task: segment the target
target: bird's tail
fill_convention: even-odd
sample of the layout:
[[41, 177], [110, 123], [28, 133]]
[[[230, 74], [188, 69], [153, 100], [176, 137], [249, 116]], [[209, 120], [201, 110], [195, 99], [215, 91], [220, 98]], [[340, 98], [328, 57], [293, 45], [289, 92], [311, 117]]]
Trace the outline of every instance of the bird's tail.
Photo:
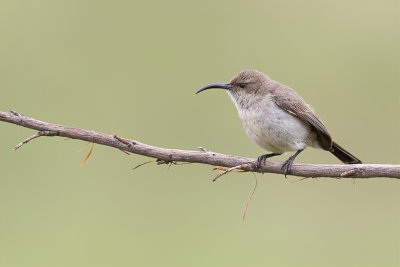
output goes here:
[[340, 146], [337, 143], [333, 142], [332, 145], [332, 147], [330, 151], [331, 153], [344, 163], [347, 164], [361, 164], [362, 162], [357, 158]]

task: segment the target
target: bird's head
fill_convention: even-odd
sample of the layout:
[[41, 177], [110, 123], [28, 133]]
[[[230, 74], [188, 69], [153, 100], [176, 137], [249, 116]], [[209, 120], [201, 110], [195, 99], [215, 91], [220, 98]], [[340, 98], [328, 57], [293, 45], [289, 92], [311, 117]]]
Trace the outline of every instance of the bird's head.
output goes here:
[[214, 83], [204, 86], [195, 93], [197, 94], [208, 89], [224, 89], [231, 95], [232, 99], [236, 102], [244, 98], [253, 98], [260, 94], [264, 93], [260, 89], [266, 86], [270, 79], [268, 76], [263, 73], [256, 70], [243, 70], [232, 78], [229, 83]]

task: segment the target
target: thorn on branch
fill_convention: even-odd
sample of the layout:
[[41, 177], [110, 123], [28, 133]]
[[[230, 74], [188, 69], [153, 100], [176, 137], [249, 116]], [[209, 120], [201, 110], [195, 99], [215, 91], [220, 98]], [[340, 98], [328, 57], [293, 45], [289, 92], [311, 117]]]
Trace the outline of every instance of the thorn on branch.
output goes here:
[[[15, 151], [21, 147], [23, 145], [27, 143], [32, 140], [41, 136], [58, 136], [59, 134], [58, 132], [48, 131], [40, 131], [34, 135], [31, 136], [26, 139], [15, 146], [13, 150]], [[15, 116], [19, 116], [18, 112], [17, 115]]]
[[199, 146], [198, 148], [201, 152], [205, 152], [206, 153], [211, 152], [209, 150], [203, 147]]
[[200, 152], [207, 153], [213, 156], [216, 156], [216, 153], [209, 150], [203, 147], [199, 146], [198, 148]]

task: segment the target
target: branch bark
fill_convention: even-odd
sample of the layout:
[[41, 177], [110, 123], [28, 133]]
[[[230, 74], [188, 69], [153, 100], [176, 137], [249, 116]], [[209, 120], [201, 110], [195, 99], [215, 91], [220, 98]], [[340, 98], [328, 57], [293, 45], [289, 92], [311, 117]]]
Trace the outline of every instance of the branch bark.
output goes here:
[[[25, 116], [14, 111], [6, 112], [0, 111], [0, 121], [3, 121], [39, 131], [39, 132], [23, 141], [14, 148], [17, 149], [31, 140], [41, 136], [58, 136], [81, 140], [116, 148], [128, 152], [154, 158], [161, 162], [167, 163], [176, 162], [185, 162], [205, 164], [230, 168], [225, 173], [235, 169], [253, 172], [282, 174], [282, 162], [268, 161], [260, 169], [256, 169], [256, 159], [223, 154], [209, 151], [201, 147], [198, 151], [182, 150], [156, 147], [132, 140], [91, 130], [87, 130], [49, 123]], [[376, 164], [360, 164], [354, 165], [332, 164], [293, 164], [290, 175], [304, 177], [321, 177], [344, 178], [369, 178], [376, 177], [400, 179], [400, 165]]]

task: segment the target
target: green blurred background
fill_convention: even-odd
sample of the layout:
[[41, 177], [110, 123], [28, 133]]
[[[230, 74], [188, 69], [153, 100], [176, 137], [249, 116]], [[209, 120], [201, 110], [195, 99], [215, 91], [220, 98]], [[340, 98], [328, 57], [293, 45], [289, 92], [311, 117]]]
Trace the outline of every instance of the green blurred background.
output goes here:
[[[194, 92], [206, 83], [227, 81], [242, 69], [255, 68], [292, 87], [310, 103], [322, 118], [336, 141], [367, 163], [400, 163], [400, 83], [399, 79], [400, 59], [399, 1], [208, 1], [8, 1], [0, 0], [0, 111], [14, 110], [45, 121], [96, 130], [138, 140], [152, 145], [195, 150], [199, 146], [218, 152], [254, 157], [264, 153], [245, 134], [229, 97], [221, 91], [212, 91], [194, 97]], [[211, 179], [217, 174], [211, 166], [195, 164], [168, 167], [149, 164], [134, 171], [130, 168], [148, 159], [135, 155], [128, 156], [115, 149], [95, 145], [92, 156], [84, 167], [79, 166], [89, 150], [84, 142], [57, 138], [39, 138], [14, 153], [12, 147], [35, 131], [0, 122], [0, 266], [368, 266], [400, 266], [400, 190], [398, 181], [387, 179], [356, 180], [356, 192], [352, 180], [310, 179], [294, 183], [299, 178], [271, 174], [257, 175], [259, 184], [243, 224], [241, 217], [255, 181], [253, 174], [229, 174], [212, 184]], [[311, 163], [339, 163], [331, 154], [309, 148], [296, 160]], [[287, 155], [275, 159], [285, 160]]]

